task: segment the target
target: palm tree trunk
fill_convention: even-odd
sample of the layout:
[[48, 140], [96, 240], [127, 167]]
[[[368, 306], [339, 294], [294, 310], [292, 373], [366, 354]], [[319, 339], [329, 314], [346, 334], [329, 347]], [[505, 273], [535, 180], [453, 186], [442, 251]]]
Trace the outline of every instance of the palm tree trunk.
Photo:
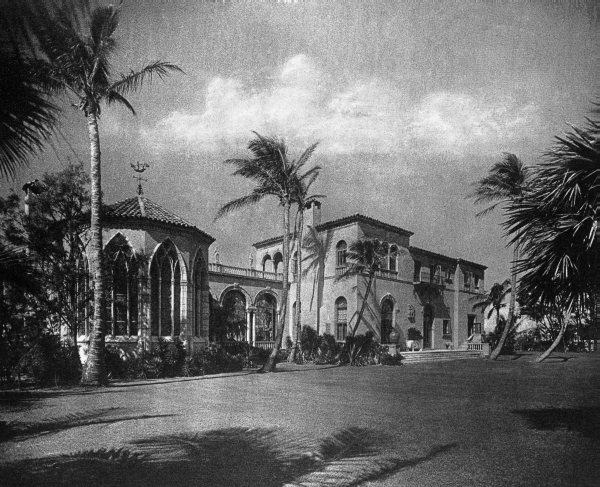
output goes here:
[[519, 255], [518, 247], [519, 243], [518, 241], [514, 243], [513, 254], [513, 261], [511, 275], [511, 295], [509, 303], [509, 308], [507, 320], [503, 332], [497, 345], [490, 355], [490, 360], [497, 360], [502, 351], [502, 349], [505, 343], [512, 325], [514, 315], [516, 300], [517, 284], [516, 280], [517, 278], [516, 267]]
[[290, 362], [294, 362], [300, 347], [301, 333], [301, 297], [302, 255], [303, 222], [303, 207], [300, 206], [299, 211], [299, 215], [297, 235], [297, 266], [295, 270], [296, 274], [296, 305], [295, 328], [295, 344], [290, 356]]
[[534, 361], [534, 363], [539, 363], [545, 360], [555, 349], [561, 341], [566, 331], [569, 319], [570, 314], [570, 310], [564, 312], [562, 319], [561, 326], [558, 335], [548, 349], [544, 352], [538, 357]]
[[276, 331], [275, 342], [271, 353], [264, 366], [257, 373], [269, 373], [275, 370], [278, 353], [281, 348], [287, 313], [288, 291], [289, 257], [289, 229], [290, 203], [285, 201], [283, 213], [283, 274], [280, 313]]
[[92, 328], [90, 332], [90, 338], [87, 361], [83, 369], [81, 384], [87, 385], [107, 385], [107, 376], [104, 358], [105, 334], [105, 323], [104, 268], [102, 258], [103, 247], [102, 242], [102, 231], [100, 217], [102, 201], [101, 188], [101, 163], [100, 144], [96, 112], [88, 113], [88, 130], [90, 143], [91, 161], [90, 182], [91, 180], [90, 255], [94, 288], [94, 307]]
[[362, 320], [364, 312], [370, 292], [374, 276], [374, 271], [370, 271], [369, 275], [369, 279], [366, 291], [361, 307], [357, 320], [356, 324], [352, 331], [351, 336], [354, 337], [359, 326]]

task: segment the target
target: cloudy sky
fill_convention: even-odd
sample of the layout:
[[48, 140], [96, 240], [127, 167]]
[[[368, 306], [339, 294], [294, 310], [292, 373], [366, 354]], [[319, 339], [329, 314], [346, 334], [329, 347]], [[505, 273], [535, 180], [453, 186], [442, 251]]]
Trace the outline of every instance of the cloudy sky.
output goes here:
[[[116, 38], [121, 46], [113, 62], [116, 70], [135, 68], [157, 59], [174, 62], [187, 73], [147, 87], [129, 98], [139, 114], [136, 118], [120, 107], [104, 109], [100, 125], [105, 199], [108, 203], [136, 194], [130, 163], [138, 161], [151, 164], [144, 194], [215, 236], [223, 263], [246, 266], [251, 243], [279, 233], [280, 217], [273, 200], [214, 222], [214, 214], [223, 203], [252, 190], [245, 181], [232, 178], [224, 159], [244, 156], [252, 131], [285, 137], [294, 156], [316, 140], [320, 143], [312, 161], [324, 167], [315, 191], [328, 195], [322, 206], [325, 221], [358, 212], [413, 231], [413, 245], [488, 265], [487, 286], [509, 276], [510, 251], [505, 248], [499, 214], [476, 220], [472, 201], [465, 198], [476, 182], [505, 151], [516, 153], [527, 164], [539, 163], [542, 152], [572, 123], [582, 124], [594, 99], [597, 58], [595, 39], [596, 11], [593, 2], [368, 2], [325, 2], [321, 4], [221, 3], [178, 0], [138, 0], [125, 2]], [[60, 133], [48, 150], [19, 173], [16, 183], [2, 184], [2, 190], [78, 159], [89, 165], [86, 125], [83, 116], [66, 104]]]

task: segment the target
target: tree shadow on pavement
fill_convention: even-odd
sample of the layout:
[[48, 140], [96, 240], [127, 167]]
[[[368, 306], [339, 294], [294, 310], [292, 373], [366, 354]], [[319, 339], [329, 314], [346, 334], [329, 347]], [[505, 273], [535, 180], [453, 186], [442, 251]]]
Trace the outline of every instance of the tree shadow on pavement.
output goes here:
[[600, 408], [596, 407], [582, 407], [580, 408], [550, 408], [519, 410], [511, 411], [514, 413], [521, 415], [527, 420], [530, 427], [537, 430], [565, 431], [574, 431], [581, 434], [585, 437], [597, 440], [600, 439]]
[[280, 439], [272, 429], [228, 428], [201, 433], [154, 437], [136, 442], [128, 449], [95, 450], [0, 465], [0, 477], [7, 485], [48, 486], [71, 486], [76, 478], [88, 487], [117, 485], [121, 487], [136, 486], [182, 486], [197, 485], [221, 487], [230, 486], [264, 487], [289, 486], [353, 486], [368, 480], [382, 479], [399, 471], [430, 460], [456, 447], [456, 444], [439, 445], [420, 457], [404, 458], [383, 454], [378, 443], [378, 434], [370, 430], [357, 428], [346, 429], [320, 440], [304, 438]]
[[51, 419], [34, 422], [8, 422], [0, 421], [0, 442], [10, 441], [8, 440], [19, 441], [32, 437], [54, 433], [73, 428], [91, 425], [102, 424], [107, 424], [131, 420], [137, 420], [158, 417], [165, 417], [176, 416], [172, 414], [152, 415], [143, 415], [113, 416], [125, 409], [115, 407], [88, 411], [84, 413], [70, 414]]

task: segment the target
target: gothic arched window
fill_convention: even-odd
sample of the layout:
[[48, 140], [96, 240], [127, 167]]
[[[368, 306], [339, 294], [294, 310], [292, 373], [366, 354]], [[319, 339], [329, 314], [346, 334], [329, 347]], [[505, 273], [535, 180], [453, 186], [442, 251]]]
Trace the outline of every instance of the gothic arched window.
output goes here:
[[227, 328], [227, 338], [239, 340], [244, 340], [246, 331], [246, 299], [244, 294], [240, 291], [236, 290], [227, 292], [222, 301], [222, 306], [224, 311], [226, 330]]
[[398, 249], [396, 245], [392, 245], [390, 248], [389, 259], [389, 264], [388, 269], [391, 271], [397, 271], [397, 259]]
[[177, 252], [173, 243], [168, 240], [159, 247], [154, 256], [150, 267], [151, 287], [151, 335], [156, 336], [179, 336], [181, 332], [181, 313], [180, 309], [181, 297], [181, 280], [182, 274]]
[[138, 294], [137, 265], [134, 251], [122, 234], [118, 233], [110, 240], [105, 249], [104, 256], [108, 279], [106, 289], [107, 329], [112, 336], [128, 336], [137, 335], [138, 329]]
[[276, 298], [269, 294], [264, 294], [256, 301], [256, 341], [270, 341], [274, 340], [274, 334], [276, 322], [277, 308]]
[[337, 246], [336, 247], [337, 259], [336, 263], [337, 267], [347, 266], [346, 265], [347, 245], [345, 241], [341, 240], [343, 241], [338, 242]]

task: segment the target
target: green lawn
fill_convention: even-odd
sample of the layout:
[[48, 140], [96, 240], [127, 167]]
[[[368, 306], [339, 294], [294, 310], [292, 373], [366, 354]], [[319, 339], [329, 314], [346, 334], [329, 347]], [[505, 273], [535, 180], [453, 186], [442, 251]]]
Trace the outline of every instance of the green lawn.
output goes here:
[[388, 367], [303, 367], [282, 365], [276, 374], [245, 373], [139, 383], [116, 383], [103, 390], [53, 390], [24, 394], [0, 392], [1, 419], [8, 422], [0, 433], [0, 485], [79, 485], [92, 486], [167, 485], [180, 486], [383, 485], [396, 486], [507, 485], [598, 485], [598, 372], [599, 354], [558, 354], [543, 364], [531, 364], [532, 355], [508, 356], [497, 362], [474, 360]]

